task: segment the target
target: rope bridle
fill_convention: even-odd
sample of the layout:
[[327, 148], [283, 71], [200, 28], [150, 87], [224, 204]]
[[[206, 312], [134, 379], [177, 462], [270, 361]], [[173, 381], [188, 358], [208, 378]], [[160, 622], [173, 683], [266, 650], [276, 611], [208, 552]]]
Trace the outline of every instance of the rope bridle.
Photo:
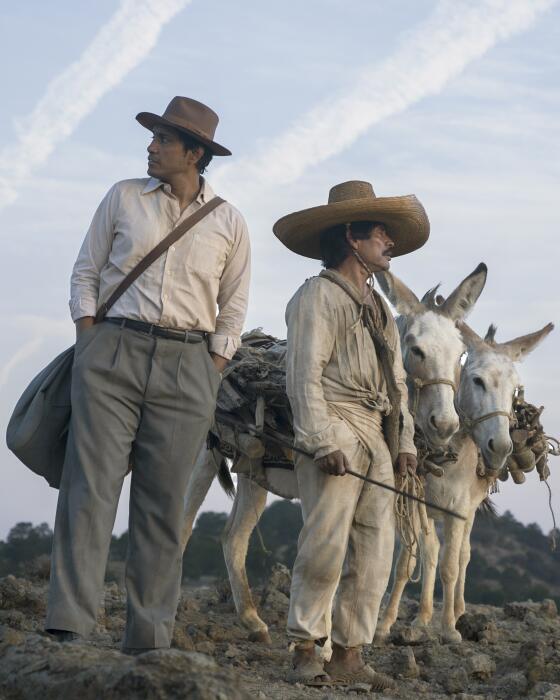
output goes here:
[[421, 390], [427, 386], [437, 385], [441, 384], [450, 386], [452, 389], [455, 397], [457, 390], [456, 384], [451, 380], [444, 378], [437, 378], [425, 380], [414, 376], [411, 380], [414, 387], [414, 393], [413, 404], [411, 414], [414, 420], [416, 416], [419, 403]]
[[513, 415], [509, 412], [499, 410], [487, 413], [474, 419], [470, 418], [456, 407], [459, 416], [463, 427], [465, 431], [470, 433], [477, 425], [485, 421], [494, 417], [501, 416], [506, 417], [510, 423]]

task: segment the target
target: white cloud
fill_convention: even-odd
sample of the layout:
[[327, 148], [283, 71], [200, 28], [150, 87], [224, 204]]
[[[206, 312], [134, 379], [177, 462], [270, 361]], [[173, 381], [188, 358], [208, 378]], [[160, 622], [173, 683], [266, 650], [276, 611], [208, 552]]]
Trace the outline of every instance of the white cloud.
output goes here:
[[17, 196], [17, 188], [30, 173], [46, 161], [56, 146], [72, 133], [83, 118], [89, 114], [104, 95], [122, 81], [125, 76], [143, 60], [156, 44], [163, 26], [188, 4], [191, 0], [121, 0], [119, 8], [109, 21], [102, 27], [77, 61], [70, 65], [48, 85], [45, 93], [30, 114], [16, 123], [18, 134], [17, 143], [0, 151], [0, 208], [13, 202]]
[[263, 146], [254, 157], [228, 163], [216, 171], [214, 179], [229, 196], [232, 191], [237, 201], [251, 201], [257, 189], [296, 181], [305, 171], [347, 148], [374, 125], [386, 118], [400, 113], [422, 98], [438, 93], [473, 60], [479, 58], [499, 42], [529, 28], [539, 15], [553, 6], [557, 0], [484, 0], [475, 5], [468, 0], [455, 1], [442, 0], [431, 17], [404, 38], [393, 56], [362, 71], [350, 89], [338, 96], [331, 96], [308, 112], [285, 132]]

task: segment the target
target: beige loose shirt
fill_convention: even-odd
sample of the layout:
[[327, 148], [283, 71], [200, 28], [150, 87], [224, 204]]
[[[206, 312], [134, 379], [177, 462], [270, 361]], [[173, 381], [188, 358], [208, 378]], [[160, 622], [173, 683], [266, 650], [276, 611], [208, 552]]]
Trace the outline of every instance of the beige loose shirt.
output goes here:
[[[107, 315], [132, 319], [174, 328], [209, 332], [209, 350], [230, 359], [238, 347], [247, 309], [250, 275], [250, 246], [246, 223], [236, 208], [226, 202], [219, 206], [191, 229], [139, 277], [116, 302]], [[95, 315], [98, 307], [112, 292], [135, 265], [182, 221], [215, 196], [211, 187], [202, 177], [199, 195], [182, 213], [169, 185], [154, 178], [141, 178], [118, 182], [109, 191], [97, 209], [78, 256], [72, 273], [70, 307], [72, 320]]]
[[[293, 414], [296, 446], [319, 458], [345, 446], [348, 442], [348, 435], [357, 437], [368, 450], [373, 450], [374, 435], [378, 434], [382, 414], [388, 414], [391, 409], [373, 340], [359, 317], [359, 308], [355, 301], [338, 285], [323, 277], [313, 277], [305, 282], [290, 301], [286, 309], [287, 335], [287, 391]], [[383, 304], [388, 321], [384, 331], [388, 344], [394, 355], [394, 374], [401, 397], [403, 423], [398, 451], [415, 454], [413, 421], [408, 409], [408, 396], [397, 328], [388, 306]]]

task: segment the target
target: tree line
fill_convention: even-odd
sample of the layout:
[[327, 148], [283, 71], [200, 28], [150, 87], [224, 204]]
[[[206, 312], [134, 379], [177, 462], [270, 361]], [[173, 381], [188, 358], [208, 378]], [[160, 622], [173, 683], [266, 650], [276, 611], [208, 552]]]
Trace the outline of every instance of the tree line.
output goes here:
[[[468, 602], [498, 605], [515, 600], [554, 598], [560, 606], [560, 550], [551, 551], [549, 539], [536, 524], [523, 525], [507, 510], [501, 517], [478, 516], [472, 534], [472, 556], [467, 575], [466, 598]], [[257, 585], [266, 579], [274, 563], [281, 562], [291, 569], [297, 550], [297, 539], [302, 523], [300, 505], [287, 501], [276, 501], [266, 509], [256, 530], [252, 534], [247, 557], [247, 571], [252, 584]], [[183, 560], [183, 577], [185, 581], [216, 580], [228, 577], [221, 548], [221, 537], [227, 518], [225, 513], [206, 512], [201, 514], [196, 523]], [[37, 525], [27, 522], [20, 522], [11, 529], [5, 541], [0, 541], [0, 576], [11, 574], [21, 576], [32, 575], [38, 560], [44, 561], [50, 553], [52, 542], [52, 529], [45, 523]], [[124, 561], [128, 544], [128, 532], [112, 537], [107, 578], [111, 578], [111, 564]], [[421, 588], [417, 584], [408, 586], [407, 594], [416, 598]], [[435, 595], [442, 596], [438, 581]]]

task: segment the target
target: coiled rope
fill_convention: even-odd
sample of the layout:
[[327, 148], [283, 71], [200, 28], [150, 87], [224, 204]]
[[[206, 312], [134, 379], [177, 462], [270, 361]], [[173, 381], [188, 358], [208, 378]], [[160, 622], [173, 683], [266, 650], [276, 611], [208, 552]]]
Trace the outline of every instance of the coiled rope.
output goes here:
[[[407, 575], [410, 582], [415, 583], [421, 581], [423, 570], [423, 561], [422, 548], [419, 548], [419, 535], [420, 529], [427, 535], [429, 528], [428, 519], [425, 505], [412, 500], [403, 495], [397, 495], [394, 502], [394, 509], [397, 529], [403, 546], [408, 553], [407, 564]], [[405, 494], [409, 494], [421, 499], [425, 500], [425, 492], [423, 482], [415, 472], [407, 471], [406, 476], [396, 475], [396, 487]], [[411, 571], [410, 565], [413, 558], [419, 562], [417, 575], [414, 574], [416, 562]], [[416, 512], [421, 529], [415, 527], [416, 517]], [[414, 553], [421, 549], [419, 557]]]

